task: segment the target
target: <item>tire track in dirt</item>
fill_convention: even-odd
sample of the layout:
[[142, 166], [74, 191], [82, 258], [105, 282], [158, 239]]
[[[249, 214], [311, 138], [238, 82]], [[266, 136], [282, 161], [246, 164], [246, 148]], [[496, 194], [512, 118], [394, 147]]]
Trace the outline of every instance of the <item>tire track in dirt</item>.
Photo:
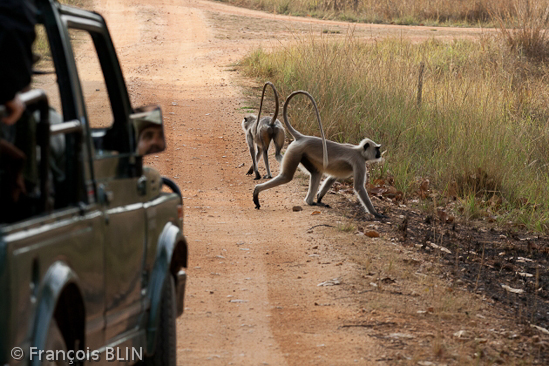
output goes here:
[[163, 109], [168, 146], [167, 153], [147, 157], [147, 163], [176, 180], [185, 195], [185, 231], [190, 247], [190, 265], [185, 314], [178, 320], [178, 364], [202, 365], [207, 364], [279, 365], [351, 363], [367, 355], [375, 354], [376, 345], [368, 338], [349, 336], [337, 331], [338, 316], [348, 317], [349, 309], [342, 304], [315, 308], [314, 303], [333, 303], [332, 296], [342, 289], [315, 286], [320, 282], [342, 275], [352, 267], [319, 265], [321, 260], [330, 262], [330, 254], [313, 254], [308, 249], [322, 245], [329, 246], [332, 239], [308, 232], [307, 228], [326, 220], [322, 215], [311, 216], [312, 209], [294, 213], [291, 206], [302, 204], [304, 186], [288, 185], [264, 194], [264, 207], [259, 211], [253, 209], [250, 192], [256, 182], [244, 175], [250, 160], [240, 126], [242, 106], [246, 105], [239, 77], [229, 66], [262, 40], [216, 39], [219, 25], [206, 16], [216, 9], [202, 10], [205, 3], [189, 1], [108, 1], [95, 1], [96, 9], [105, 16], [114, 40], [135, 106], [159, 102]]

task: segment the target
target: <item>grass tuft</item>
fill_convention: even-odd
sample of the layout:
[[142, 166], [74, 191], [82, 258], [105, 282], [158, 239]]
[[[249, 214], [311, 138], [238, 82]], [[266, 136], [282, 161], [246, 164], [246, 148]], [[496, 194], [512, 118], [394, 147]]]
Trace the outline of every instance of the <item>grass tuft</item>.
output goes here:
[[545, 1], [514, 0], [512, 6], [513, 11], [515, 15], [511, 24], [507, 26], [504, 19], [509, 18], [506, 14], [498, 14], [498, 20], [502, 35], [510, 50], [519, 56], [523, 56], [535, 61], [544, 61], [548, 60], [549, 54], [549, 39], [547, 29], [549, 22], [549, 2]]

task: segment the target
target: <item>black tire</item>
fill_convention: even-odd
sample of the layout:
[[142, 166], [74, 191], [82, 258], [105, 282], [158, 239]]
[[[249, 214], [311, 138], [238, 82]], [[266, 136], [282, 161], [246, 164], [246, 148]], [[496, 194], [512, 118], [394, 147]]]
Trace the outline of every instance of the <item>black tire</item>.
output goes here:
[[[45, 351], [63, 351], [63, 355], [67, 356], [67, 348], [63, 337], [57, 325], [57, 322], [52, 318], [49, 328], [45, 347]], [[45, 356], [41, 359], [43, 360], [42, 365], [45, 366], [62, 366], [69, 365], [69, 360], [65, 359], [65, 361], [59, 352], [60, 356], [58, 360], [46, 360]]]
[[160, 310], [160, 317], [156, 343], [155, 352], [151, 357], [146, 358], [145, 364], [149, 366], [176, 366], [176, 309], [175, 288], [174, 279], [169, 273], [164, 282]]

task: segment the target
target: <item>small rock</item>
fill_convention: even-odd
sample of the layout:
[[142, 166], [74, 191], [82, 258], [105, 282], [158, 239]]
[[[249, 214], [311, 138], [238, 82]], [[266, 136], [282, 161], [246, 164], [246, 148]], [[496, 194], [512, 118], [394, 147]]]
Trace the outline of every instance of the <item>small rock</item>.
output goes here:
[[298, 212], [303, 210], [304, 209], [300, 206], [293, 206], [292, 211], [294, 212]]
[[540, 331], [545, 334], [549, 335], [549, 330], [539, 326], [532, 324], [531, 323], [531, 327], [532, 327]]
[[341, 282], [336, 278], [331, 280], [330, 280], [319, 283], [317, 286], [329, 286], [340, 285]]
[[502, 288], [503, 288], [509, 292], [517, 294], [521, 294], [524, 293], [524, 290], [520, 289], [511, 288], [510, 286], [502, 284]]
[[404, 333], [392, 333], [387, 337], [392, 338], [404, 338], [409, 339], [416, 338], [413, 335]]
[[462, 330], [459, 331], [453, 334], [453, 336], [461, 340], [466, 340], [470, 338], [467, 332], [468, 331]]

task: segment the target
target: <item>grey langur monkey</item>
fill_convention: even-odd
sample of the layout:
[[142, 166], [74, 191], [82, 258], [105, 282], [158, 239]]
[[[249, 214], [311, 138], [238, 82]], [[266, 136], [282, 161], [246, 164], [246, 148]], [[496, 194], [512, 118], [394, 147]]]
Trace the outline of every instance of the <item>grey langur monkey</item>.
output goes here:
[[[272, 180], [255, 186], [253, 194], [253, 200], [257, 209], [260, 209], [259, 196], [260, 192], [291, 181], [300, 163], [307, 169], [310, 175], [309, 189], [305, 201], [308, 205], [314, 205], [314, 196], [317, 192], [317, 204], [321, 204], [321, 200], [335, 181], [339, 178], [347, 178], [353, 175], [354, 181], [354, 190], [366, 211], [372, 214], [378, 219], [387, 217], [378, 213], [373, 206], [365, 188], [365, 182], [367, 173], [366, 162], [372, 162], [381, 161], [380, 145], [367, 138], [363, 139], [358, 145], [344, 144], [325, 140], [323, 131], [321, 138], [301, 134], [290, 125], [287, 115], [287, 105], [295, 95], [303, 94], [309, 97], [317, 110], [317, 118], [322, 129], [317, 107], [311, 95], [304, 91], [294, 91], [286, 100], [283, 107], [283, 117], [286, 128], [295, 139], [288, 147], [283, 158], [279, 175]], [[328, 176], [319, 189], [320, 182], [324, 173]]]
[[[283, 125], [277, 118], [279, 107], [279, 102], [277, 90], [271, 82], [266, 82], [263, 89], [258, 116], [252, 115], [245, 117], [242, 122], [242, 127], [245, 133], [246, 139], [252, 159], [252, 165], [246, 174], [250, 175], [255, 172], [255, 181], [261, 178], [258, 169], [258, 161], [262, 153], [263, 155], [267, 173], [263, 178], [272, 178], [268, 160], [268, 151], [271, 140], [275, 143], [275, 157], [279, 164], [282, 160], [281, 149], [283, 148], [285, 137], [285, 131]], [[275, 111], [273, 117], [265, 117], [261, 118], [261, 113], [265, 92], [267, 85], [271, 86], [275, 99]]]

